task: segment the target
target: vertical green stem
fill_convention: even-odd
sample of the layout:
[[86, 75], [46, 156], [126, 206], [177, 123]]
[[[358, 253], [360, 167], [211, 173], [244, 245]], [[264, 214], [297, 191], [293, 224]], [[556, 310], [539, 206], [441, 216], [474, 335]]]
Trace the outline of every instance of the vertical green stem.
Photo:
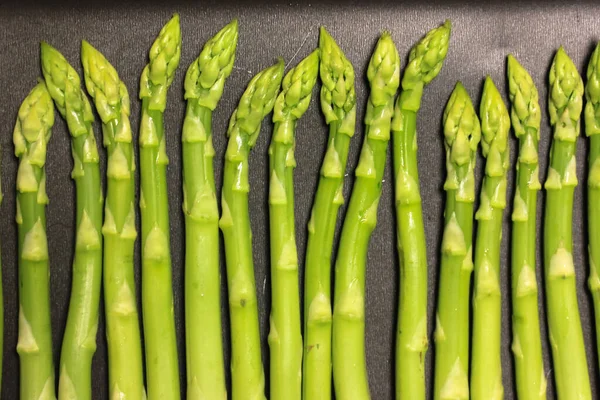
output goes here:
[[150, 98], [143, 97], [142, 102], [142, 119], [140, 133], [140, 155], [141, 177], [140, 206], [142, 218], [142, 296], [146, 361], [146, 373], [149, 399], [172, 399], [180, 397], [177, 349], [173, 302], [171, 260], [170, 255], [168, 193], [166, 174], [166, 169], [168, 162], [165, 149], [164, 124], [162, 111], [149, 109]]
[[193, 399], [205, 396], [217, 399], [227, 399], [227, 392], [225, 382], [221, 322], [220, 298], [219, 241], [218, 212], [213, 167], [214, 150], [212, 146], [212, 111], [193, 100], [188, 100], [186, 117], [199, 123], [206, 135], [198, 135], [202, 130], [191, 131], [192, 123], [187, 126], [184, 122], [183, 147], [184, 211], [186, 227], [186, 256], [185, 279], [187, 366], [188, 381], [188, 398]]
[[401, 287], [399, 300], [396, 354], [396, 399], [425, 399], [425, 353], [428, 347], [427, 328], [427, 264], [426, 241], [423, 223], [416, 150], [416, 111], [401, 110], [402, 117], [399, 131], [393, 129], [393, 155], [396, 184], [396, 215], [397, 245], [400, 261], [400, 277]]

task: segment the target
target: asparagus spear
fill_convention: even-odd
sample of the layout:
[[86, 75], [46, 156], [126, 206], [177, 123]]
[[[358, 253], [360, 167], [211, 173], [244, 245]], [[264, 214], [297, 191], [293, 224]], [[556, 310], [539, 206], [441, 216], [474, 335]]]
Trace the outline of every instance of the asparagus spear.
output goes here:
[[142, 306], [146, 362], [146, 378], [149, 400], [180, 399], [179, 370], [173, 304], [171, 259], [170, 252], [168, 194], [166, 171], [168, 161], [164, 131], [163, 113], [166, 107], [167, 92], [179, 63], [181, 47], [181, 35], [178, 15], [176, 14], [161, 30], [149, 53], [150, 62], [144, 69], [141, 76], [139, 97], [142, 101], [142, 112], [139, 137], [141, 186], [140, 191], [140, 204], [142, 224]]
[[597, 348], [600, 356], [600, 274], [598, 268], [600, 262], [600, 137], [600, 42], [594, 50], [587, 69], [587, 80], [585, 91], [587, 103], [585, 107], [585, 133], [590, 139], [588, 185], [588, 219], [590, 269], [588, 283], [593, 299], [595, 315]]
[[572, 216], [574, 188], [577, 184], [576, 169], [576, 141], [579, 134], [582, 107], [583, 83], [572, 61], [561, 47], [556, 54], [550, 69], [549, 82], [550, 86], [548, 104], [551, 123], [554, 135], [550, 152], [550, 163], [545, 188], [547, 192], [544, 227], [544, 259], [548, 324], [557, 392], [559, 399], [590, 399], [591, 395], [589, 378], [576, 292], [575, 271], [572, 255]]
[[102, 238], [101, 234], [103, 197], [100, 180], [99, 159], [96, 141], [92, 124], [94, 119], [89, 101], [81, 88], [81, 83], [78, 75], [61, 53], [44, 41], [41, 45], [42, 70], [48, 90], [61, 116], [65, 119], [72, 138], [72, 150], [74, 162], [72, 177], [75, 181], [77, 193], [77, 231], [70, 304], [61, 352], [59, 387], [59, 399], [91, 399], [91, 375], [92, 359], [96, 349], [96, 338], [102, 274]]
[[219, 223], [224, 237], [229, 295], [231, 334], [231, 351], [232, 399], [264, 399], [264, 375], [261, 357], [261, 350], [251, 236], [248, 206], [249, 181], [248, 176], [248, 160], [249, 154], [259, 135], [262, 121], [273, 108], [283, 75], [284, 64], [281, 59], [278, 63], [260, 72], [251, 80], [230, 120], [227, 134], [229, 139], [225, 155], [224, 178], [221, 203], [222, 213]]
[[441, 249], [440, 283], [434, 339], [436, 344], [434, 399], [439, 400], [469, 399], [468, 367], [469, 357], [469, 297], [471, 273], [473, 269], [472, 250], [472, 240], [474, 189], [474, 171], [477, 149], [480, 139], [480, 124], [468, 94], [462, 84], [458, 81], [444, 111], [444, 137], [445, 141], [447, 176], [444, 186], [446, 194], [445, 225]]
[[182, 135], [183, 157], [183, 168], [184, 210], [186, 229], [185, 305], [186, 319], [187, 381], [187, 398], [192, 399], [208, 398], [215, 399], [227, 399], [227, 391], [225, 382], [221, 322], [219, 255], [219, 241], [218, 212], [213, 164], [214, 150], [212, 146], [212, 114], [221, 97], [225, 82], [233, 67], [238, 35], [238, 22], [234, 19], [205, 44], [200, 55], [188, 68], [185, 81], [185, 95], [187, 106]]
[[482, 153], [486, 160], [485, 171], [480, 198], [480, 204], [475, 217], [478, 221], [478, 225], [475, 252], [474, 274], [472, 354], [471, 369], [471, 400], [483, 399], [490, 400], [503, 398], [504, 392], [502, 381], [501, 348], [501, 306], [500, 277], [500, 253], [503, 216], [506, 205], [506, 177], [509, 164], [509, 152], [508, 135], [510, 128], [510, 117], [500, 94], [489, 76], [485, 80], [480, 107], [480, 115], [482, 138]]
[[423, 223], [417, 161], [417, 141], [416, 122], [424, 87], [435, 78], [440, 71], [447, 53], [451, 27], [450, 22], [446, 21], [443, 25], [432, 30], [414, 46], [410, 53], [408, 64], [402, 79], [402, 90], [396, 102], [392, 124], [394, 173], [396, 182], [396, 226], [400, 267], [400, 290], [396, 347], [396, 399], [405, 399], [424, 400], [426, 396], [425, 379], [425, 354], [428, 348], [427, 309], [427, 262], [426, 241]]
[[107, 171], [107, 190], [102, 231], [104, 238], [104, 299], [106, 318], [106, 332], [108, 348], [109, 389], [111, 398], [140, 399], [145, 396], [143, 379], [142, 354], [136, 296], [134, 272], [134, 246], [137, 235], [135, 222], [136, 214], [134, 205], [135, 191], [135, 161], [129, 117], [130, 113], [130, 101], [127, 89], [114, 68], [101, 53], [87, 42], [83, 40], [81, 52], [85, 83], [88, 92], [92, 97], [102, 123], [103, 135], [103, 143], [108, 152]]
[[507, 72], [509, 87], [509, 97], [512, 103], [511, 114], [512, 124], [515, 134], [519, 140], [519, 154], [517, 168], [517, 188], [515, 194], [512, 218], [513, 223], [512, 238], [512, 263], [513, 349], [516, 374], [516, 383], [518, 398], [523, 400], [546, 399], [546, 382], [543, 365], [538, 308], [538, 295], [536, 275], [536, 241], [537, 193], [541, 187], [539, 180], [538, 147], [541, 117], [537, 90], [530, 75], [518, 62], [515, 58], [509, 55]]
[[273, 121], [275, 125], [269, 150], [270, 160], [270, 184], [269, 188], [272, 292], [271, 326], [269, 335], [270, 355], [270, 398], [275, 400], [280, 399], [301, 400], [302, 354], [302, 345], [298, 272], [298, 260], [295, 236], [294, 193], [293, 172], [296, 165], [294, 156], [296, 123], [307, 109], [310, 103], [312, 90], [316, 82], [319, 66], [319, 50], [315, 50], [287, 73], [282, 82], [282, 90], [274, 105]]
[[394, 103], [394, 97], [399, 85], [400, 60], [397, 50], [389, 33], [385, 32], [380, 37], [367, 69], [367, 75], [371, 88], [365, 119], [366, 131], [358, 166], [355, 172], [356, 178], [342, 230], [335, 270], [334, 310], [333, 315], [333, 374], [336, 399], [340, 400], [353, 399], [370, 399], [365, 359], [364, 334], [364, 299], [366, 259], [370, 236], [376, 226], [377, 212], [386, 160], [387, 145], [389, 141]]
[[353, 67], [325, 28], [321, 28], [319, 45], [320, 53], [320, 75], [322, 83], [320, 98], [322, 111], [329, 126], [329, 135], [327, 149], [321, 168], [321, 173], [308, 227], [308, 238], [305, 265], [304, 328], [303, 383], [303, 400], [329, 400], [331, 396], [331, 337], [332, 315], [330, 295], [331, 258], [338, 211], [343, 201], [343, 183], [350, 140], [354, 134], [356, 117], [356, 104]]
[[20, 358], [20, 400], [55, 399], [55, 377], [53, 360], [49, 290], [49, 263], [45, 212], [48, 201], [45, 188], [46, 180], [45, 168], [47, 145], [51, 135], [51, 129], [54, 123], [54, 112], [52, 100], [44, 83], [40, 81], [26, 97], [19, 109], [13, 136], [15, 154], [19, 159], [19, 164], [16, 181], [17, 197], [16, 221], [18, 225], [19, 245], [19, 320], [17, 351]]

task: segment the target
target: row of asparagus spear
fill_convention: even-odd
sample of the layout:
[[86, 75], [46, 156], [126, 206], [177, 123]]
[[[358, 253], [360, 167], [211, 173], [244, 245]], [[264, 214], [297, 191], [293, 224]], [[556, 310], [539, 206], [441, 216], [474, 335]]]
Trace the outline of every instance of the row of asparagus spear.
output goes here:
[[[322, 28], [318, 48], [284, 75], [283, 60], [257, 74], [249, 84], [229, 122], [220, 210], [213, 171], [212, 118], [234, 64], [239, 27], [235, 19], [208, 41], [185, 76], [186, 113], [182, 131], [184, 212], [186, 229], [185, 304], [187, 397], [191, 399], [227, 399], [220, 317], [219, 228], [224, 236], [231, 331], [231, 395], [234, 400], [265, 398], [248, 201], [250, 189], [248, 160], [264, 119], [272, 110], [274, 127], [269, 150], [269, 199], [272, 295], [270, 327], [270, 397], [274, 399], [331, 399], [332, 375], [336, 399], [369, 399], [365, 358], [365, 270], [369, 238], [375, 229], [388, 143], [392, 138], [400, 282], [396, 352], [396, 398], [426, 399], [424, 356], [428, 348], [426, 239], [423, 224], [417, 164], [417, 116], [425, 86], [438, 75], [448, 50], [450, 22], [433, 29], [412, 48], [401, 80], [399, 54], [388, 32], [380, 35], [366, 72], [371, 88], [364, 120], [365, 136], [344, 221], [335, 266], [333, 308], [331, 304], [331, 258], [338, 210], [344, 202], [343, 189], [349, 145], [355, 131], [356, 105], [353, 68], [331, 36]], [[165, 24], [151, 50], [139, 84], [142, 109], [139, 134], [142, 267], [142, 312], [145, 343], [145, 382], [136, 302], [133, 259], [136, 230], [136, 168], [128, 91], [108, 59], [84, 40], [81, 53], [85, 85], [102, 123], [103, 143], [108, 155], [106, 199], [103, 195], [92, 108], [76, 71], [56, 49], [43, 42], [41, 48], [43, 78], [20, 107], [14, 133], [15, 152], [20, 160], [17, 178], [17, 221], [19, 228], [19, 340], [21, 399], [51, 399], [56, 397], [50, 323], [48, 250], [45, 226], [45, 160], [56, 108], [67, 123], [72, 138], [73, 172], [77, 195], [77, 224], [71, 299], [59, 366], [58, 395], [59, 399], [91, 399], [91, 361], [95, 351], [100, 293], [104, 287], [110, 394], [112, 399], [174, 399], [180, 396], [169, 238], [166, 138], [163, 121], [167, 92], [177, 69], [182, 48], [178, 15]], [[443, 115], [447, 170], [445, 223], [435, 330], [434, 399], [502, 399], [500, 248], [506, 196], [511, 121], [519, 143], [516, 190], [513, 204], [512, 277], [513, 345], [518, 398], [545, 399], [546, 387], [541, 348], [535, 256], [537, 193], [540, 189], [538, 155], [541, 113], [537, 91], [528, 72], [510, 55], [507, 70], [511, 108], [510, 115], [493, 81], [486, 77], [478, 116], [464, 86], [456, 84]], [[548, 175], [544, 235], [544, 264], [550, 338], [557, 391], [560, 399], [592, 399], [577, 302], [571, 238], [573, 191], [577, 181], [574, 156], [585, 87], [572, 62], [561, 47], [556, 54], [550, 70], [549, 111], [554, 133]], [[295, 128], [309, 105], [318, 74], [322, 81], [320, 104], [330, 131], [309, 225], [305, 268], [304, 329], [301, 321], [294, 211]], [[600, 46], [591, 57], [586, 88], [585, 129], [591, 140], [589, 185], [590, 285], [599, 322], [600, 318], [600, 280], [595, 262], [600, 256], [600, 151]], [[474, 215], [476, 154], [480, 143], [486, 161], [479, 206]], [[472, 330], [470, 326], [471, 271], [474, 275]], [[474, 217], [478, 222], [477, 236], [472, 250]]]

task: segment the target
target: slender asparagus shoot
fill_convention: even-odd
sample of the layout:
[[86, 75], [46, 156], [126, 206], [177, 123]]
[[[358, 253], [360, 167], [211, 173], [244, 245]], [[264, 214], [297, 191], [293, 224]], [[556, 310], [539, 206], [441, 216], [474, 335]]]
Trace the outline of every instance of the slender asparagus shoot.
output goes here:
[[411, 50], [407, 66], [401, 82], [402, 89], [396, 103], [392, 124], [393, 154], [395, 185], [396, 223], [397, 241], [400, 269], [400, 288], [396, 345], [396, 399], [407, 399], [422, 400], [426, 399], [425, 372], [425, 357], [428, 347], [427, 306], [427, 282], [428, 270], [426, 244], [422, 213], [417, 158], [417, 138], [416, 123], [424, 87], [436, 77], [441, 69], [447, 53], [451, 28], [450, 20], [430, 31]]
[[585, 108], [585, 132], [590, 142], [588, 184], [588, 216], [589, 250], [590, 267], [588, 285], [592, 295], [594, 306], [595, 315], [596, 335], [598, 354], [600, 354], [600, 272], [598, 268], [600, 264], [600, 141], [600, 44], [598, 44], [592, 55], [587, 72], [587, 81], [585, 89], [585, 94], [587, 102]]
[[176, 14], [161, 30], [149, 53], [150, 62], [144, 69], [141, 76], [139, 97], [142, 101], [142, 112], [139, 137], [140, 155], [140, 204], [142, 227], [142, 305], [146, 367], [146, 378], [149, 400], [180, 399], [179, 371], [173, 301], [171, 257], [170, 253], [168, 191], [166, 173], [168, 162], [163, 116], [166, 106], [168, 88], [172, 82], [180, 60], [181, 42], [181, 35], [178, 15]]
[[16, 181], [17, 199], [16, 221], [18, 225], [19, 247], [19, 324], [17, 349], [20, 359], [20, 398], [26, 400], [55, 399], [55, 376], [53, 360], [49, 287], [49, 263], [45, 213], [48, 200], [45, 187], [46, 181], [45, 167], [47, 147], [54, 121], [54, 109], [52, 100], [45, 85], [41, 80], [26, 97], [19, 109], [13, 136], [15, 154], [19, 159], [19, 163]]
[[389, 33], [384, 32], [378, 41], [367, 70], [367, 75], [371, 88], [365, 119], [366, 131], [358, 166], [355, 172], [356, 178], [342, 230], [335, 271], [334, 309], [333, 314], [333, 374], [336, 400], [370, 399], [367, 377], [365, 354], [364, 332], [365, 326], [364, 307], [366, 258], [371, 234], [376, 226], [377, 212], [382, 186], [382, 182], [386, 161], [386, 155], [391, 129], [391, 123], [394, 107], [394, 98], [400, 82], [400, 62], [398, 52]]
[[231, 353], [232, 399], [265, 399], [264, 390], [264, 374], [261, 356], [261, 349], [251, 235], [248, 205], [249, 183], [248, 156], [258, 137], [263, 119], [272, 111], [281, 84], [284, 66], [282, 59], [278, 63], [260, 72], [252, 78], [230, 120], [227, 134], [229, 139], [225, 155], [224, 178], [221, 203], [222, 213], [219, 224], [224, 236], [228, 284], [231, 332]]
[[510, 118], [503, 100], [489, 75], [485, 80], [480, 107], [480, 115], [482, 138], [482, 154], [486, 158], [485, 171], [480, 197], [480, 204], [475, 217], [478, 223], [475, 253], [474, 273], [472, 353], [471, 368], [471, 399], [502, 400], [504, 395], [502, 380], [501, 347], [501, 302], [500, 279], [500, 253], [503, 217], [506, 204], [506, 193], [507, 173], [509, 165], [509, 152], [508, 136], [510, 128]]
[[94, 131], [92, 126], [94, 119], [89, 101], [81, 88], [81, 82], [77, 73], [60, 52], [43, 41], [41, 45], [42, 70], [48, 90], [61, 116], [65, 119], [72, 138], [71, 144], [74, 162], [72, 177], [75, 181], [77, 194], [77, 228], [71, 297], [61, 352], [59, 387], [59, 399], [92, 399], [91, 376], [92, 359], [96, 349], [96, 338], [102, 275], [102, 237], [101, 233], [103, 197], [100, 180], [99, 157]]
[[551, 126], [553, 126], [553, 139], [550, 152], [550, 162], [545, 187], [547, 191], [544, 226], [544, 257], [548, 326], [552, 351], [553, 367], [558, 397], [562, 399], [591, 399], [591, 392], [576, 290], [575, 269], [572, 256], [572, 217], [574, 188], [578, 184], [576, 173], [576, 143], [580, 128], [580, 117], [582, 109], [583, 83], [572, 61], [561, 47], [557, 52], [550, 69], [549, 82], [550, 87], [548, 103]]
[[212, 143], [212, 114], [222, 95], [225, 82], [233, 68], [238, 36], [238, 20], [233, 20], [206, 43], [199, 56], [188, 68], [185, 81], [185, 95], [187, 106], [182, 132], [184, 201], [183, 206], [186, 228], [185, 306], [187, 366], [187, 398], [192, 399], [226, 399], [227, 395], [224, 368], [221, 322], [219, 244], [218, 210], [213, 166], [214, 150]]
[[439, 292], [434, 339], [436, 346], [434, 389], [434, 400], [444, 400], [469, 399], [468, 365], [469, 359], [469, 298], [471, 275], [473, 269], [472, 244], [474, 188], [474, 173], [477, 149], [481, 134], [479, 121], [468, 94], [462, 84], [458, 81], [448, 102], [443, 116], [446, 157], [447, 177], [443, 187], [446, 192], [445, 225], [442, 241]]
[[319, 50], [315, 50], [287, 73], [282, 82], [282, 90], [275, 103], [273, 117], [274, 129], [269, 150], [270, 162], [270, 181], [269, 192], [272, 300], [270, 333], [268, 338], [270, 349], [270, 398], [274, 400], [301, 400], [302, 355], [303, 351], [301, 327], [297, 248], [295, 236], [294, 189], [293, 175], [296, 164], [294, 156], [295, 142], [295, 130], [297, 121], [306, 111], [310, 103], [312, 90], [316, 82], [319, 69]]
[[519, 399], [530, 400], [539, 400], [546, 399], [546, 381], [542, 356], [538, 301], [538, 285], [536, 277], [536, 248], [537, 194], [541, 187], [539, 180], [538, 147], [541, 115], [537, 90], [530, 75], [513, 56], [509, 55], [507, 72], [511, 105], [511, 117], [513, 129], [519, 141], [519, 152], [517, 164], [517, 180], [512, 217], [512, 244], [511, 259], [513, 342], [512, 347], [515, 363], [517, 395]]
[[321, 166], [320, 176], [308, 228], [308, 238], [305, 263], [304, 319], [303, 400], [331, 400], [332, 365], [331, 360], [332, 313], [331, 304], [331, 258], [338, 211], [343, 201], [343, 186], [350, 140], [354, 134], [356, 118], [356, 101], [353, 67], [334, 40], [325, 29], [321, 27], [319, 46], [321, 59], [319, 68], [322, 85], [320, 95], [321, 108], [329, 127], [327, 150]]
[[134, 247], [137, 236], [136, 226], [135, 195], [135, 160], [130, 123], [130, 101], [127, 89], [114, 68], [99, 51], [83, 40], [81, 50], [85, 84], [102, 122], [103, 144], [108, 153], [107, 168], [107, 188], [102, 233], [104, 237], [104, 264], [103, 277], [108, 359], [109, 390], [111, 398], [140, 399], [145, 397], [143, 377], [142, 352], [136, 296], [134, 269]]

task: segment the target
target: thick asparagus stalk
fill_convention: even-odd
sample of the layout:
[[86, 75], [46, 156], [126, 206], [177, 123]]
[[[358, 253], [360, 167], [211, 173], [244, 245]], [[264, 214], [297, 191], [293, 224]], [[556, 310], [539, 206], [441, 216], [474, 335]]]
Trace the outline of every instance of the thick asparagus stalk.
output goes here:
[[600, 264], [600, 44], [598, 44], [591, 57], [587, 71], [587, 82], [585, 88], [585, 92], [587, 103], [585, 107], [585, 132], [590, 142], [588, 184], [588, 220], [590, 269], [588, 283], [593, 299], [595, 315], [596, 335], [598, 354], [600, 355], [600, 274], [598, 268]]
[[578, 184], [576, 173], [576, 143], [580, 128], [580, 118], [582, 107], [583, 83], [572, 61], [561, 47], [556, 54], [550, 69], [549, 83], [550, 87], [548, 103], [550, 119], [554, 135], [550, 152], [550, 163], [545, 188], [547, 192], [546, 199], [544, 230], [544, 261], [548, 324], [557, 394], [560, 399], [591, 399], [591, 391], [576, 291], [575, 272], [572, 255], [572, 217], [574, 188]]
[[329, 135], [327, 149], [321, 168], [321, 173], [308, 226], [308, 239], [305, 264], [303, 381], [303, 400], [329, 400], [331, 396], [331, 386], [332, 376], [331, 353], [332, 315], [330, 294], [331, 284], [331, 258], [338, 211], [343, 201], [343, 183], [350, 140], [354, 134], [356, 117], [356, 103], [353, 67], [333, 39], [324, 28], [321, 28], [319, 46], [321, 58], [320, 63], [320, 75], [322, 83], [320, 98], [322, 111], [329, 126]]
[[233, 68], [238, 35], [238, 20], [233, 20], [205, 44], [200, 55], [188, 68], [185, 81], [185, 95], [187, 107], [182, 136], [183, 158], [183, 178], [184, 200], [183, 206], [186, 228], [185, 311], [187, 366], [187, 398], [192, 399], [226, 399], [227, 395], [224, 368], [221, 322], [219, 244], [218, 210], [213, 165], [214, 150], [212, 146], [212, 114], [222, 95], [225, 82]]
[[226, 256], [231, 332], [231, 353], [232, 399], [264, 399], [264, 374], [261, 357], [261, 348], [253, 260], [253, 256], [248, 205], [249, 182], [248, 156], [259, 135], [262, 121], [273, 108], [283, 75], [284, 64], [281, 59], [278, 63], [260, 72], [251, 80], [230, 120], [228, 131], [229, 140], [225, 155], [224, 178], [221, 203], [222, 213], [219, 224], [223, 233]]
[[108, 152], [107, 171], [107, 190], [102, 231], [104, 238], [104, 264], [103, 277], [108, 353], [109, 389], [111, 398], [138, 399], [145, 397], [143, 377], [142, 354], [136, 296], [134, 272], [134, 246], [137, 235], [136, 227], [135, 194], [135, 161], [129, 117], [130, 113], [130, 101], [127, 89], [114, 68], [100, 52], [84, 41], [82, 45], [82, 61], [87, 91], [92, 97], [102, 123], [103, 133], [103, 143]]
[[49, 287], [49, 263], [45, 212], [48, 201], [45, 188], [46, 180], [45, 168], [47, 144], [51, 136], [51, 129], [54, 123], [54, 109], [51, 97], [44, 83], [40, 82], [31, 91], [20, 106], [13, 135], [15, 154], [19, 159], [19, 164], [16, 181], [17, 196], [16, 221], [18, 225], [19, 245], [19, 324], [17, 349], [20, 359], [20, 400], [48, 400], [55, 399], [55, 376], [53, 360]]
[[103, 197], [101, 188], [98, 151], [92, 124], [94, 119], [90, 104], [82, 89], [79, 76], [60, 52], [48, 44], [43, 42], [41, 46], [42, 69], [47, 87], [59, 112], [66, 121], [72, 140], [72, 150], [74, 162], [72, 177], [75, 181], [77, 194], [77, 222], [75, 255], [73, 263], [73, 275], [70, 304], [61, 352], [59, 387], [59, 399], [92, 399], [91, 380], [92, 359], [96, 349], [96, 338], [102, 274], [102, 213]]
[[501, 303], [500, 280], [500, 253], [503, 217], [506, 204], [506, 182], [509, 163], [509, 152], [508, 135], [510, 128], [510, 117], [500, 94], [489, 75], [485, 81], [480, 107], [480, 115], [482, 138], [482, 154], [486, 158], [485, 171], [480, 197], [480, 204], [475, 217], [478, 222], [475, 252], [474, 274], [472, 354], [471, 367], [471, 400], [502, 400], [504, 393], [502, 378], [501, 351]]
[[273, 117], [274, 129], [269, 150], [270, 160], [270, 182], [269, 191], [272, 295], [271, 324], [269, 336], [270, 354], [270, 399], [301, 400], [302, 356], [303, 351], [302, 344], [298, 268], [298, 260], [295, 236], [294, 191], [293, 172], [296, 165], [294, 156], [295, 142], [295, 129], [297, 121], [307, 109], [310, 103], [312, 90], [316, 82], [319, 68], [319, 52], [317, 49], [288, 72], [282, 83], [282, 90], [275, 103]]
[[517, 397], [524, 400], [546, 399], [546, 381], [544, 370], [541, 345], [536, 272], [536, 245], [537, 193], [541, 187], [539, 180], [538, 149], [541, 116], [537, 90], [530, 75], [518, 62], [515, 58], [509, 55], [507, 71], [511, 104], [511, 117], [513, 129], [519, 141], [519, 152], [517, 168], [517, 179], [512, 218], [513, 223], [511, 260], [513, 325], [513, 343], [512, 347], [515, 363]]
[[364, 311], [365, 279], [366, 259], [370, 237], [376, 225], [378, 204], [381, 194], [382, 182], [386, 161], [386, 155], [390, 134], [395, 95], [399, 85], [400, 62], [398, 53], [390, 35], [386, 31], [380, 38], [368, 66], [367, 75], [371, 88], [365, 119], [366, 131], [358, 166], [355, 172], [356, 178], [342, 230], [335, 270], [334, 310], [333, 315], [333, 374], [336, 400], [370, 399], [366, 370], [364, 332], [365, 324]]
[[432, 30], [414, 46], [410, 53], [408, 64], [402, 79], [402, 90], [396, 102], [392, 124], [393, 142], [393, 160], [394, 164], [397, 242], [400, 266], [400, 288], [396, 345], [396, 399], [421, 400], [426, 399], [425, 374], [425, 356], [428, 346], [427, 311], [427, 263], [426, 240], [423, 224], [417, 158], [417, 138], [416, 123], [424, 87], [436, 77], [440, 71], [447, 53], [451, 27], [450, 22], [446, 21], [443, 25]]
[[141, 75], [139, 96], [142, 101], [142, 111], [139, 136], [140, 156], [140, 205], [142, 225], [142, 306], [148, 399], [154, 400], [180, 399], [179, 370], [173, 305], [171, 258], [170, 254], [168, 192], [166, 173], [168, 161], [164, 131], [163, 114], [166, 108], [167, 92], [179, 63], [181, 47], [181, 38], [179, 16], [175, 15], [161, 30], [149, 53], [150, 62], [144, 69]]
[[444, 186], [446, 193], [445, 224], [441, 248], [440, 284], [434, 338], [436, 345], [434, 400], [446, 400], [469, 399], [468, 365], [469, 359], [469, 298], [471, 275], [473, 269], [472, 242], [474, 187], [474, 171], [477, 149], [480, 139], [480, 124], [468, 94], [462, 84], [458, 81], [444, 112], [444, 137], [445, 141], [447, 176]]

